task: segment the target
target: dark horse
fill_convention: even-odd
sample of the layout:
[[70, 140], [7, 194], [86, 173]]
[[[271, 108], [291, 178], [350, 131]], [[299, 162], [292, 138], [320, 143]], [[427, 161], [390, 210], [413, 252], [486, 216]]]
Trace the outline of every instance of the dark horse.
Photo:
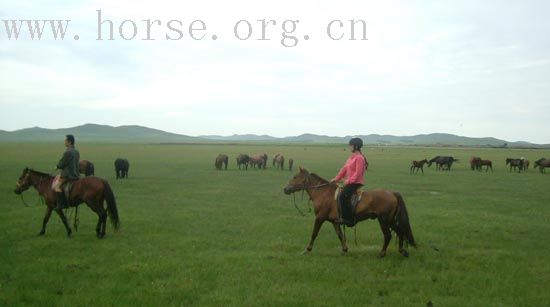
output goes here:
[[[422, 174], [424, 174], [423, 169], [424, 164], [425, 164], [428, 162], [427, 159], [424, 159], [419, 161], [413, 160], [411, 165], [410, 168], [410, 174], [417, 173], [419, 169], [420, 170], [422, 171]], [[416, 172], [413, 171], [417, 170], [416, 171]]]
[[87, 160], [80, 160], [79, 163], [79, 173], [83, 174], [86, 176], [91, 176], [95, 175], [95, 168], [93, 163]]
[[[392, 229], [397, 235], [399, 239], [399, 251], [403, 256], [407, 257], [408, 253], [403, 246], [404, 241], [416, 247], [415, 241], [413, 235], [410, 225], [407, 211], [404, 200], [399, 193], [386, 190], [363, 191], [361, 201], [357, 204], [354, 215], [356, 221], [362, 221], [368, 219], [378, 219], [382, 231], [384, 236], [384, 244], [379, 254], [380, 258], [385, 256], [387, 247], [392, 237], [391, 233]], [[300, 167], [299, 172], [292, 178], [284, 189], [284, 193], [288, 195], [301, 190], [305, 190], [313, 202], [315, 215], [315, 220], [311, 239], [304, 253], [311, 252], [315, 240], [323, 223], [327, 221], [332, 223], [339, 239], [341, 243], [342, 252], [347, 252], [348, 248], [343, 234], [340, 225], [334, 222], [338, 217], [338, 207], [334, 196], [338, 186]]]
[[128, 173], [130, 165], [128, 159], [119, 158], [115, 160], [114, 164], [115, 168], [116, 176], [117, 179], [121, 178], [128, 178]]
[[428, 167], [431, 167], [432, 163], [436, 162], [436, 170], [445, 170], [450, 171], [453, 163], [459, 161], [453, 157], [449, 156], [437, 156], [428, 161]]
[[294, 162], [294, 161], [291, 157], [288, 161], [289, 170], [292, 171], [293, 166]]
[[247, 169], [249, 164], [250, 158], [248, 155], [244, 154], [239, 154], [239, 155], [236, 159], [237, 164], [239, 169], [241, 169], [241, 165], [243, 165], [246, 171]]
[[524, 161], [521, 159], [511, 158], [507, 158], [506, 161], [506, 165], [510, 165], [510, 172], [512, 172], [512, 168], [514, 168], [514, 172], [517, 168], [518, 172], [520, 172], [523, 170], [524, 166]]
[[[68, 201], [70, 205], [76, 207], [82, 203], [86, 203], [98, 216], [98, 222], [96, 228], [96, 233], [98, 238], [102, 238], [105, 236], [106, 220], [108, 215], [116, 231], [119, 227], [119, 218], [115, 198], [112, 189], [107, 181], [98, 177], [90, 176], [73, 181]], [[52, 183], [54, 176], [27, 168], [25, 168], [22, 173], [18, 181], [14, 193], [20, 194], [32, 186], [37, 190], [40, 196], [44, 198], [47, 207], [43, 222], [42, 228], [39, 235], [44, 235], [52, 210], [56, 209], [56, 195], [52, 187]], [[72, 232], [68, 224], [67, 219], [62, 210], [56, 210], [62, 221], [66, 229], [68, 237]], [[107, 204], [107, 210], [104, 209], [104, 200]]]
[[539, 171], [542, 173], [545, 173], [545, 168], [550, 167], [550, 160], [543, 158], [540, 159], [534, 162], [534, 166], [532, 167], [536, 168], [539, 167]]
[[486, 171], [487, 173], [490, 167], [491, 171], [493, 173], [492, 162], [491, 160], [481, 160], [478, 162], [479, 168], [480, 171], [484, 165], [485, 167], [486, 165]]
[[223, 165], [225, 168], [225, 170], [227, 170], [228, 162], [228, 156], [224, 154], [219, 154], [216, 159], [215, 162], [215, 168], [219, 170], [221, 170]]

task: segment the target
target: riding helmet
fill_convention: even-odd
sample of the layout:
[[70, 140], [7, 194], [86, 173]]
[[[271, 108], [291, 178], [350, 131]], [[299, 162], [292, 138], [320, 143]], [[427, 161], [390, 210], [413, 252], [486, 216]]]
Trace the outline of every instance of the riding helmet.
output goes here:
[[349, 143], [348, 144], [353, 146], [355, 150], [356, 149], [361, 149], [363, 146], [363, 142], [361, 138], [353, 137], [355, 138], [350, 139]]

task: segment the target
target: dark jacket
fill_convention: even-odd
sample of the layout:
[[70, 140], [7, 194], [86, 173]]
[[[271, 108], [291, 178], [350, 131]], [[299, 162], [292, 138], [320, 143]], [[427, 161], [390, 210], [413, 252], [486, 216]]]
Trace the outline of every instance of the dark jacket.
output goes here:
[[79, 172], [79, 160], [80, 156], [78, 151], [72, 146], [69, 146], [63, 155], [56, 168], [62, 170], [61, 177], [70, 180], [78, 179], [80, 177]]

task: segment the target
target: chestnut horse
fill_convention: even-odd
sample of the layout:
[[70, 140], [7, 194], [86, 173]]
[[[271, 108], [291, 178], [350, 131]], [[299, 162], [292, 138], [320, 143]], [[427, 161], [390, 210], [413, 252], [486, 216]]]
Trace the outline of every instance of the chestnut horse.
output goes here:
[[[368, 219], [378, 219], [382, 231], [384, 236], [384, 244], [379, 254], [380, 258], [385, 256], [387, 247], [392, 237], [391, 233], [392, 229], [397, 235], [399, 240], [399, 251], [403, 256], [407, 257], [408, 253], [403, 246], [403, 242], [405, 241], [415, 247], [416, 245], [410, 225], [407, 210], [403, 198], [399, 193], [386, 190], [374, 190], [362, 192], [361, 201], [357, 204], [354, 215], [356, 221], [362, 221]], [[342, 253], [347, 252], [348, 248], [343, 234], [340, 225], [334, 222], [338, 217], [338, 207], [334, 196], [338, 185], [330, 182], [313, 173], [309, 173], [306, 169], [300, 167], [298, 173], [292, 178], [284, 189], [284, 193], [288, 195], [298, 191], [305, 190], [313, 202], [315, 217], [313, 230], [310, 241], [304, 252], [305, 253], [311, 252], [315, 240], [323, 223], [327, 221], [331, 222], [341, 243]]]
[[[72, 206], [76, 207], [80, 204], [85, 202], [99, 217], [96, 229], [97, 238], [102, 238], [105, 236], [106, 220], [108, 215], [116, 231], [119, 227], [119, 218], [115, 198], [112, 189], [107, 181], [98, 177], [90, 176], [73, 181], [68, 203]], [[31, 186], [37, 190], [40, 196], [44, 198], [47, 207], [43, 222], [42, 228], [39, 235], [44, 235], [51, 213], [56, 207], [57, 202], [56, 195], [52, 187], [54, 176], [27, 168], [25, 168], [22, 173], [18, 181], [14, 192], [19, 195], [25, 191]], [[67, 219], [62, 210], [56, 210], [66, 228], [67, 234], [70, 238], [72, 231], [68, 224]], [[107, 204], [107, 210], [104, 209], [104, 200]]]

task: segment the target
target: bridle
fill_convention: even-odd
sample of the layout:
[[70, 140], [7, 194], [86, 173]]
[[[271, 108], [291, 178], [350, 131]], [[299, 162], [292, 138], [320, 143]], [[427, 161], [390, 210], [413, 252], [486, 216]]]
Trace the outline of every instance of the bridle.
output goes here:
[[[31, 183], [26, 184], [26, 186], [24, 191], [22, 189], [23, 185], [19, 182], [22, 180], [18, 180], [16, 185], [16, 189], [18, 189], [21, 191], [20, 196], [22, 203], [27, 207], [33, 207], [26, 202], [24, 198], [23, 193], [25, 191], [29, 188], [31, 184]], [[39, 196], [35, 205], [33, 206], [35, 207], [41, 204], [44, 204], [44, 199], [39, 193]], [[27, 170], [23, 179], [25, 183], [29, 181], [30, 174], [31, 170]], [[41, 177], [37, 185], [37, 190], [39, 190], [45, 178]]]
[[[331, 182], [329, 182], [317, 185], [311, 185], [311, 176], [309, 172], [308, 172], [305, 179], [300, 187], [294, 191], [290, 192], [293, 194], [293, 202], [294, 206], [301, 216], [305, 216], [305, 214], [301, 211], [297, 205], [296, 200], [296, 196], [295, 192], [302, 190], [302, 200], [304, 195], [304, 194], [307, 189], [319, 189], [319, 188], [327, 186], [331, 184]], [[309, 207], [309, 212], [311, 212], [311, 207]]]

